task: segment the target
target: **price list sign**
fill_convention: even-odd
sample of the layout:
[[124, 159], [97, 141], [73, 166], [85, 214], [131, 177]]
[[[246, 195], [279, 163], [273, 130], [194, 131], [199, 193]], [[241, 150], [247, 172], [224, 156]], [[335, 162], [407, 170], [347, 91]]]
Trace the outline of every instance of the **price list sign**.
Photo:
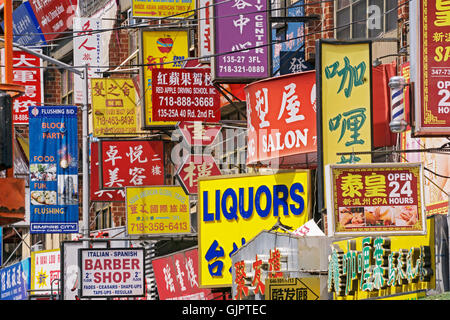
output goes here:
[[361, 235], [369, 233], [396, 234], [424, 234], [426, 230], [426, 220], [423, 197], [422, 184], [422, 164], [401, 164], [390, 164], [356, 165], [330, 165], [326, 167], [327, 191], [327, 204], [329, 224], [329, 234], [342, 235]]
[[210, 69], [155, 69], [152, 70], [152, 99], [153, 109], [152, 107], [153, 119], [156, 121], [192, 121], [215, 122], [220, 120], [220, 99], [218, 91], [215, 89], [211, 81]]

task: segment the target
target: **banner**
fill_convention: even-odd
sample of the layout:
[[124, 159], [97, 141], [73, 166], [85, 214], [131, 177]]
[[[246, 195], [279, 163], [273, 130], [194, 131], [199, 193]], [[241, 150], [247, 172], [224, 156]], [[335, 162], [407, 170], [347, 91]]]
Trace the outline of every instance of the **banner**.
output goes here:
[[249, 175], [202, 178], [198, 179], [198, 230], [200, 265], [200, 287], [229, 287], [233, 284], [231, 270], [232, 265], [231, 256], [239, 248], [263, 230], [269, 230], [279, 222], [295, 229], [306, 223], [310, 218], [311, 209], [310, 204], [310, 172], [306, 171], [285, 172], [273, 175]]
[[4, 268], [0, 269], [1, 288], [0, 293], [0, 300], [27, 300], [29, 295], [30, 283], [30, 258], [27, 258], [19, 262]]
[[127, 225], [127, 234], [131, 236], [137, 236], [149, 234], [182, 234], [191, 233], [189, 196], [185, 194], [181, 186], [155, 186], [153, 187], [126, 187], [126, 203]]
[[141, 50], [141, 63], [146, 65], [143, 70], [143, 79], [141, 82], [141, 97], [143, 97], [144, 104], [143, 113], [144, 117], [143, 122], [143, 127], [156, 126], [175, 126], [176, 122], [172, 121], [156, 121], [153, 119], [152, 102], [152, 70], [156, 68], [181, 68], [184, 63], [184, 59], [188, 58], [188, 32], [185, 30], [168, 29], [163, 31], [156, 31], [142, 30], [141, 35], [141, 42], [143, 50]]
[[80, 249], [79, 262], [81, 273], [80, 297], [97, 297], [101, 298], [106, 297], [140, 297], [145, 295], [145, 279], [144, 256], [144, 248], [116, 248], [114, 249]]
[[198, 248], [182, 251], [163, 257], [153, 258], [152, 264], [159, 296], [159, 300], [212, 300], [212, 292], [208, 289], [200, 289], [198, 281]]
[[92, 111], [93, 137], [111, 137], [115, 134], [122, 135], [137, 135], [137, 118], [136, 114], [137, 106], [137, 100], [135, 87], [132, 79], [107, 78], [102, 79], [91, 79]]
[[[75, 36], [73, 39], [73, 65], [78, 66], [93, 65], [94, 67], [88, 67], [88, 79], [97, 78], [101, 78], [103, 74], [101, 72], [103, 68], [99, 68], [102, 64], [101, 59], [103, 52], [101, 42], [101, 32], [97, 31], [102, 29], [102, 19], [96, 18], [73, 17], [73, 27]], [[74, 103], [79, 104], [85, 104], [86, 90], [86, 86], [85, 79], [82, 79], [80, 75], [74, 73]], [[91, 81], [88, 81], [89, 92], [87, 93], [88, 103], [91, 103]]]
[[185, 18], [189, 16], [194, 15], [195, 5], [195, 0], [171, 1], [147, 0], [132, 0], [132, 12], [133, 18], [165, 18], [163, 19], [172, 18]]
[[78, 191], [78, 155], [77, 106], [47, 106], [45, 107], [34, 107], [29, 110], [30, 170], [30, 233], [78, 233], [79, 202]]
[[211, 79], [210, 69], [201, 68], [195, 69], [158, 69], [154, 68], [152, 72], [152, 116], [155, 121], [191, 121], [214, 122], [219, 122], [220, 118], [220, 102], [219, 93], [213, 85]]
[[214, 81], [228, 83], [232, 82], [243, 83], [247, 83], [271, 76], [269, 56], [270, 49], [268, 45], [270, 36], [268, 1], [254, 0], [246, 0], [248, 1], [228, 2], [225, 1], [219, 2], [214, 1], [214, 17], [220, 17], [220, 19], [214, 19], [214, 26], [213, 49], [214, 57], [212, 57], [212, 76]]
[[450, 130], [450, 57], [450, 50], [448, 33], [450, 26], [449, 12], [450, 8], [448, 1], [442, 0], [431, 1], [417, 0], [411, 4], [410, 9], [411, 25], [411, 61], [410, 65], [411, 71], [411, 82], [415, 83], [414, 95], [415, 103], [415, 126], [413, 130], [415, 136], [450, 136]]
[[[317, 153], [316, 107], [315, 102], [316, 89], [315, 80], [315, 72], [306, 72], [293, 75], [272, 78], [251, 83], [245, 87], [247, 107], [248, 147], [247, 158], [247, 164], [252, 164], [262, 161], [273, 159], [283, 163], [281, 157], [312, 153]], [[307, 161], [298, 162], [296, 163], [306, 163]]]
[[423, 187], [423, 169], [421, 163], [410, 163], [406, 164], [394, 163], [382, 163], [384, 164], [350, 165], [327, 165], [325, 180], [327, 192], [328, 236], [347, 236], [380, 234], [384, 235], [421, 234], [426, 233], [426, 220]]

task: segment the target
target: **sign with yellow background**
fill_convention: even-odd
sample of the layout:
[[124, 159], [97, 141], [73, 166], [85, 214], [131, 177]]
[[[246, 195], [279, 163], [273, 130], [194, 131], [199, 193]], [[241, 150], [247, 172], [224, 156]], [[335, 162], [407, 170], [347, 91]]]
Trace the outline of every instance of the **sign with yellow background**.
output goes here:
[[329, 164], [360, 163], [371, 163], [371, 154], [357, 155], [336, 155], [336, 153], [371, 151], [372, 140], [371, 133], [372, 112], [371, 107], [372, 102], [371, 95], [372, 88], [371, 59], [371, 42], [349, 44], [321, 42], [321, 71], [322, 123], [323, 145], [323, 165]]
[[144, 101], [144, 127], [161, 126], [174, 126], [178, 122], [152, 121], [152, 69], [157, 68], [181, 68], [184, 63], [184, 59], [188, 58], [188, 32], [185, 30], [174, 30], [156, 31], [142, 30], [142, 48], [141, 63], [144, 64], [143, 81], [142, 85]]
[[129, 134], [133, 135], [137, 133], [136, 98], [136, 92], [134, 84], [131, 79], [97, 78], [91, 79], [92, 108], [93, 134], [94, 137], [110, 137], [116, 134]]
[[186, 195], [181, 186], [155, 186], [153, 187], [126, 187], [127, 234], [133, 236], [163, 234], [179, 234], [190, 233], [191, 229], [190, 224], [190, 214], [189, 197]]
[[185, 18], [189, 16], [194, 14], [193, 10], [195, 9], [195, 0], [172, 0], [168, 1], [150, 0], [132, 0], [132, 9], [134, 18], [167, 18], [165, 17], [174, 18]]
[[[264, 230], [270, 230], [279, 220], [282, 224], [296, 229], [307, 222], [310, 218], [310, 171], [304, 171], [286, 172], [273, 175], [235, 175], [207, 178], [200, 178], [198, 182], [198, 229], [199, 253], [199, 286], [204, 287], [227, 287], [232, 285], [232, 264], [231, 255], [240, 247]], [[276, 231], [283, 232], [282, 228]]]

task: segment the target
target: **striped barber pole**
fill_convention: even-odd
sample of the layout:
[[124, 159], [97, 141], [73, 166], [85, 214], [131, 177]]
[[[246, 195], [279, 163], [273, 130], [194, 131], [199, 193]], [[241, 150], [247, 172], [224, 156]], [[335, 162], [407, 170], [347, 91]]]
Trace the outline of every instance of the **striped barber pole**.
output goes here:
[[389, 79], [389, 84], [391, 96], [391, 117], [390, 128], [392, 132], [397, 133], [402, 132], [406, 130], [407, 124], [405, 120], [405, 115], [404, 94], [404, 89], [406, 82], [404, 78], [400, 76], [396, 76]]

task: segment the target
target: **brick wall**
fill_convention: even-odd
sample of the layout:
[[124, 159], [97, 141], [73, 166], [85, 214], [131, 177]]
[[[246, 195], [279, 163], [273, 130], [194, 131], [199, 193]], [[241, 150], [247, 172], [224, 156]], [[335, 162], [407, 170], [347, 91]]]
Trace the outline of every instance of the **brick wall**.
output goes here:
[[315, 59], [315, 42], [319, 39], [334, 38], [334, 2], [320, 2], [316, 0], [305, 0], [305, 16], [317, 15], [321, 18], [310, 22], [305, 25], [305, 32], [306, 36], [305, 47], [305, 54], [306, 60], [311, 61]]

